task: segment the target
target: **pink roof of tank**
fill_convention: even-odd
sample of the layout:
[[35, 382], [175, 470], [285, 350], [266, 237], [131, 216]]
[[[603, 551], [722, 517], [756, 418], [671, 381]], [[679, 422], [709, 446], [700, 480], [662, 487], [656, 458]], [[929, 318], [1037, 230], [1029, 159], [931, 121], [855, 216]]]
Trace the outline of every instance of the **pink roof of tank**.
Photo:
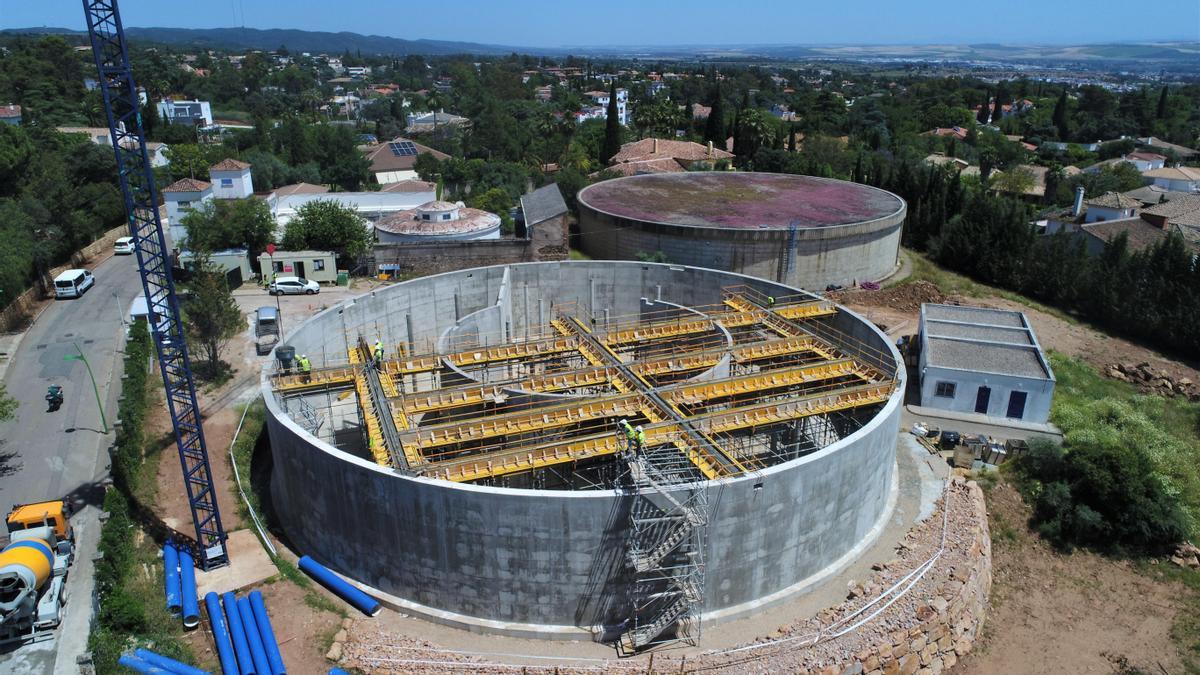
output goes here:
[[889, 192], [850, 182], [797, 175], [744, 172], [688, 172], [681, 173], [640, 175], [597, 183], [580, 192], [579, 201], [597, 210], [621, 217], [645, 221], [697, 227], [786, 229], [793, 222], [806, 228], [837, 226], [873, 220], [893, 214], [902, 209], [902, 200]]

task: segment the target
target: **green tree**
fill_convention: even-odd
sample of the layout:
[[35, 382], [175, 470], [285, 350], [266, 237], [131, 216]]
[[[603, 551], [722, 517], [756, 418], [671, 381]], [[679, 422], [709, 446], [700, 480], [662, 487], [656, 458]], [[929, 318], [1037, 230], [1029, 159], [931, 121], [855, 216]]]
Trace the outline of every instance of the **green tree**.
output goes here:
[[1064, 89], [1057, 101], [1052, 114], [1052, 121], [1058, 133], [1059, 141], [1070, 141], [1069, 110], [1069, 101], [1067, 91]]
[[316, 200], [301, 206], [296, 215], [286, 226], [282, 242], [283, 248], [287, 250], [327, 250], [335, 252], [341, 261], [348, 263], [355, 261], [370, 249], [372, 239], [365, 221], [352, 210], [331, 200]]
[[207, 257], [202, 255], [197, 259], [197, 271], [190, 284], [192, 296], [186, 307], [186, 327], [189, 340], [202, 358], [197, 369], [202, 378], [212, 380], [220, 379], [230, 366], [221, 361], [221, 355], [230, 340], [246, 327], [246, 321], [233, 296], [220, 269], [213, 266]]
[[1169, 92], [1168, 86], [1164, 85], [1161, 91], [1156, 108], [1156, 119], [1162, 119], [1166, 117]]
[[727, 139], [725, 123], [725, 111], [724, 102], [719, 87], [714, 85], [710, 100], [710, 113], [705, 125], [704, 137], [706, 141], [712, 142], [716, 148], [724, 149]]
[[611, 159], [620, 151], [621, 141], [621, 127], [618, 117], [617, 92], [616, 80], [614, 79], [611, 85], [608, 105], [606, 115], [604, 139], [599, 158], [601, 166], [607, 165]]
[[370, 180], [370, 163], [357, 148], [357, 139], [354, 130], [346, 126], [323, 124], [315, 126], [313, 134], [313, 159], [320, 168], [322, 181], [348, 191], [357, 190]]
[[514, 228], [514, 221], [509, 211], [514, 205], [513, 200], [503, 188], [493, 187], [471, 195], [467, 202], [468, 206], [490, 212], [500, 216], [501, 220], [502, 231], [507, 234], [512, 232]]
[[193, 252], [208, 253], [231, 248], [246, 247], [253, 261], [274, 239], [275, 221], [267, 201], [253, 197], [241, 199], [228, 199], [212, 200], [193, 210], [183, 217], [182, 222], [187, 232], [187, 248]]
[[167, 156], [170, 162], [169, 167], [172, 177], [176, 180], [184, 178], [193, 178], [201, 180], [209, 180], [209, 167], [224, 159], [231, 157], [232, 153], [227, 147], [216, 145], [193, 144], [177, 144], [169, 145], [166, 151]]

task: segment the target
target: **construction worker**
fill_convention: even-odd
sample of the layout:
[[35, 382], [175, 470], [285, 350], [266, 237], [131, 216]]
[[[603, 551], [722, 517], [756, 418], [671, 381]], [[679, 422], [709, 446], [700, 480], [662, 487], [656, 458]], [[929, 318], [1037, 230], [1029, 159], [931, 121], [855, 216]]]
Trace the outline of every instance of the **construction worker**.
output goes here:
[[774, 306], [775, 302], [775, 298], [772, 296], [768, 296], [766, 300], [767, 308], [770, 309]]
[[619, 425], [624, 432], [627, 442], [625, 451], [632, 455], [637, 441], [637, 430], [625, 419], [623, 418], [619, 420]]
[[635, 431], [636, 446], [639, 454], [645, 453], [644, 452], [646, 440], [646, 435], [642, 426], [638, 425]]
[[377, 339], [374, 345], [374, 360], [377, 368], [381, 368], [384, 355], [384, 347], [381, 340]]
[[303, 382], [307, 383], [311, 382], [311, 368], [312, 370], [311, 362], [307, 356], [302, 354], [298, 360], [299, 369], [302, 375]]

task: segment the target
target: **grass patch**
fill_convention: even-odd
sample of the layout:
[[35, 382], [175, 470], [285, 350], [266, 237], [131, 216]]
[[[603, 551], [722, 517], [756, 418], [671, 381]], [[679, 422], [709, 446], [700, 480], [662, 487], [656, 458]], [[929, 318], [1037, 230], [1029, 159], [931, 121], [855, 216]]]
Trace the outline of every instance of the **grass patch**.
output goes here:
[[[247, 500], [261, 519], [266, 517], [261, 498], [252, 479], [252, 458], [264, 431], [266, 412], [265, 404], [260, 398], [243, 408], [245, 414], [241, 429], [233, 445], [233, 460], [246, 495], [246, 500], [238, 499], [238, 512], [243, 521], [248, 524], [252, 522]], [[272, 556], [272, 561], [278, 571], [278, 578], [293, 583], [305, 591], [304, 603], [314, 610], [333, 613], [344, 618], [347, 614], [345, 608], [320, 593], [311, 579], [290, 561], [280, 556]]]
[[899, 286], [918, 281], [926, 281], [933, 284], [946, 294], [959, 295], [972, 298], [997, 297], [1014, 302], [1073, 324], [1079, 324], [1080, 320], [1059, 309], [1039, 303], [1027, 297], [1014, 292], [978, 282], [958, 273], [947, 270], [939, 266], [924, 254], [905, 248], [903, 253], [908, 259], [911, 269], [910, 276], [887, 286]]
[[[149, 375], [148, 362], [153, 347], [144, 320], [134, 324], [125, 352], [123, 398], [120, 413], [121, 422], [114, 445], [112, 471], [114, 485], [105, 492], [103, 508], [110, 515], [101, 527], [99, 549], [102, 556], [96, 564], [95, 576], [99, 610], [88, 640], [96, 671], [100, 673], [118, 672], [117, 660], [124, 651], [144, 646], [181, 661], [195, 663], [195, 657], [183, 638], [182, 622], [167, 612], [163, 592], [163, 571], [156, 542], [139, 532], [135, 518], [136, 504], [151, 504], [155, 493], [157, 461], [153, 461], [170, 442], [160, 442], [162, 438], [147, 439], [144, 428], [147, 411], [156, 387]], [[76, 598], [74, 604], [89, 603], [88, 598]]]
[[571, 248], [569, 252], [569, 260], [592, 260], [591, 256], [590, 256], [575, 248]]
[[1200, 530], [1200, 430], [1196, 427], [1200, 416], [1200, 403], [1191, 403], [1182, 398], [1173, 398], [1141, 393], [1131, 384], [1103, 377], [1087, 363], [1052, 351], [1050, 359], [1057, 381], [1050, 419], [1062, 429], [1068, 444], [1108, 443], [1135, 444], [1147, 454], [1157, 475], [1163, 480], [1169, 493], [1178, 497], [1188, 518], [1189, 530], [1194, 538]]

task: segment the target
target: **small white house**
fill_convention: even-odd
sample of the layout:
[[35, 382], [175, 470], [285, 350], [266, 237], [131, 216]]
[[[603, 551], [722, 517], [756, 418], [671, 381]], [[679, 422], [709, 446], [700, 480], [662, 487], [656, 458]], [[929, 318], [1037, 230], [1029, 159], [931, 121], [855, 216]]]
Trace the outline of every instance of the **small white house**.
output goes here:
[[1131, 218], [1137, 215], [1141, 202], [1129, 196], [1113, 192], [1108, 192], [1103, 195], [1086, 201], [1085, 223], [1116, 220]]
[[186, 239], [186, 231], [181, 220], [193, 209], [205, 202], [213, 200], [213, 192], [211, 183], [190, 178], [184, 178], [170, 185], [163, 189], [163, 196], [167, 209], [169, 228], [172, 245], [178, 248], [183, 248], [183, 243]]
[[1132, 164], [1137, 168], [1139, 172], [1146, 172], [1161, 169], [1166, 167], [1167, 157], [1156, 153], [1142, 151], [1138, 151], [1127, 154], [1123, 159]]
[[228, 158], [210, 167], [210, 178], [212, 182], [214, 197], [220, 199], [237, 199], [249, 197], [253, 194], [253, 188], [251, 170], [251, 165], [234, 159]]
[[161, 119], [170, 123], [179, 123], [200, 126], [211, 126], [214, 122], [209, 101], [194, 100], [175, 100], [168, 98], [160, 101], [158, 105], [158, 112]]
[[[616, 91], [618, 120], [621, 125], [628, 125], [628, 90], [619, 87]], [[607, 107], [610, 101], [610, 93], [602, 91], [594, 91], [585, 94], [591, 98], [595, 105], [604, 109], [603, 114], [598, 117], [607, 120]]]
[[1162, 168], [1142, 173], [1144, 177], [1154, 185], [1173, 191], [1188, 192], [1200, 192], [1200, 169], [1184, 166], [1171, 168]]

